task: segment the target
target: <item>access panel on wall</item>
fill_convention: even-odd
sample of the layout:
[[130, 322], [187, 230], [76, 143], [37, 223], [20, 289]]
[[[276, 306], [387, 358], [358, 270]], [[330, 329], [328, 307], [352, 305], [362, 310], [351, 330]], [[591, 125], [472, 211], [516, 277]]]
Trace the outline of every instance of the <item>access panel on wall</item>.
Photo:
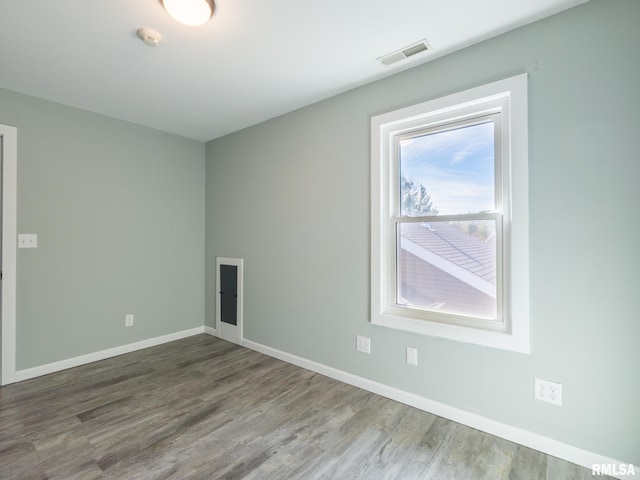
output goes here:
[[222, 264], [220, 267], [220, 286], [221, 290], [219, 292], [220, 298], [221, 320], [222, 322], [233, 325], [237, 325], [237, 275], [238, 267], [235, 265], [228, 265]]
[[216, 257], [216, 292], [217, 297], [216, 306], [216, 332], [219, 337], [223, 339], [240, 345], [242, 340], [243, 296], [243, 260], [238, 258]]

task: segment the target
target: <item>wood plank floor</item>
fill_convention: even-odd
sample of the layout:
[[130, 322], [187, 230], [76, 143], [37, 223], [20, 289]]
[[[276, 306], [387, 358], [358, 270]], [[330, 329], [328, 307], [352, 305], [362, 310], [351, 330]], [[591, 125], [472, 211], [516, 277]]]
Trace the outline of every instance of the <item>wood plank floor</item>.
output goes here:
[[592, 478], [589, 470], [367, 392], [205, 334], [0, 388], [0, 479], [20, 479], [208, 479], [276, 480], [281, 479], [427, 479], [548, 480]]

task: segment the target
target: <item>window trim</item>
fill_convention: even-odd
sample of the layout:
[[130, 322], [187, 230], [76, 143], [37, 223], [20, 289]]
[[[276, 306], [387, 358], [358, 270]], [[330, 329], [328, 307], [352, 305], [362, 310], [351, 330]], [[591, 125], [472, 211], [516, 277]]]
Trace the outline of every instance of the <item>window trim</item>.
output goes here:
[[[530, 353], [529, 324], [529, 254], [528, 173], [527, 74], [516, 76], [376, 116], [371, 119], [371, 322], [377, 325], [486, 346], [525, 353]], [[503, 176], [510, 180], [503, 191], [503, 208], [505, 248], [504, 256], [503, 281], [509, 293], [505, 308], [505, 322], [499, 326], [484, 324], [484, 328], [478, 328], [477, 321], [450, 323], [423, 319], [423, 315], [416, 315], [415, 309], [403, 309], [390, 300], [390, 288], [395, 289], [395, 255], [391, 249], [390, 226], [395, 212], [391, 212], [390, 195], [395, 194], [392, 180], [397, 174], [393, 151], [396, 138], [414, 131], [446, 123], [451, 123], [501, 110], [502, 129], [508, 133], [501, 147]]]

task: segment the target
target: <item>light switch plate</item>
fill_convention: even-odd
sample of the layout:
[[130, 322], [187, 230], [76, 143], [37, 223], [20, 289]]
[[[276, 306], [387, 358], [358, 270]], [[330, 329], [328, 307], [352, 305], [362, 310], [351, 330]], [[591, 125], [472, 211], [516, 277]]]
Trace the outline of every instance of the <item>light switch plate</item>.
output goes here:
[[37, 234], [18, 234], [18, 248], [37, 248]]
[[406, 350], [406, 360], [407, 364], [413, 365], [417, 365], [418, 364], [418, 360], [417, 349], [412, 347], [407, 347]]

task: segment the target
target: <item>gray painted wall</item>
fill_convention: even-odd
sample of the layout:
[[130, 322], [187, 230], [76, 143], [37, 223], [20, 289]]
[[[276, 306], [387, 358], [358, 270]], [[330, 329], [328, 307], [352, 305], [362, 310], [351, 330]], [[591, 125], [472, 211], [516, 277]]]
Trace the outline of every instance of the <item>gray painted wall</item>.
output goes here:
[[[17, 369], [21, 370], [203, 325], [204, 313], [204, 242], [205, 144], [0, 89], [0, 123], [18, 127], [18, 233], [38, 233], [38, 248], [17, 250]], [[124, 328], [124, 318], [127, 313], [135, 314], [135, 326]]]
[[[640, 285], [637, 208], [639, 200], [640, 55], [636, 52], [640, 39], [640, 2], [633, 0], [594, 0], [589, 3], [429, 63], [207, 144], [207, 287], [206, 324], [215, 325], [215, 255], [245, 258], [245, 338], [294, 354], [618, 460], [640, 464], [640, 383], [637, 378], [640, 361], [637, 290]], [[527, 71], [530, 79], [530, 202], [532, 354], [523, 355], [376, 327], [369, 324], [369, 116]], [[534, 376], [563, 383], [565, 403], [561, 408], [532, 400]], [[372, 338], [371, 356], [355, 353], [356, 333]], [[418, 347], [420, 366], [413, 368], [404, 364], [404, 347]]]

